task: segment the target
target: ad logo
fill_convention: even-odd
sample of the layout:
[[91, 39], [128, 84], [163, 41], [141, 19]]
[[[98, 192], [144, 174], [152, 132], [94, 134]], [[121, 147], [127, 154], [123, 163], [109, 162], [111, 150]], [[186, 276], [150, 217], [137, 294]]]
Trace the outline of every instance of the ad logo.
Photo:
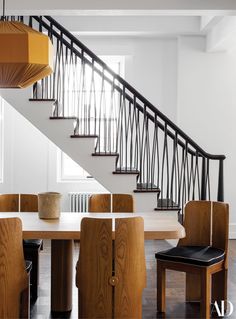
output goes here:
[[[221, 300], [221, 302], [219, 303], [216, 301], [214, 302], [214, 306], [216, 310], [218, 316], [221, 317], [230, 317], [233, 312], [234, 308], [232, 302], [231, 302], [227, 300], [228, 301]], [[226, 305], [227, 307], [227, 313], [225, 313]]]

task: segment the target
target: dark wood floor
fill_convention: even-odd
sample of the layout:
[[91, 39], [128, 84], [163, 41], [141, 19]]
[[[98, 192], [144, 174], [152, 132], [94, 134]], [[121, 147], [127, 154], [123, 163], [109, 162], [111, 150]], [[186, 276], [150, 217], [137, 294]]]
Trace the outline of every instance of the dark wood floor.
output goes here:
[[[144, 291], [143, 298], [143, 318], [171, 318], [175, 319], [180, 318], [199, 318], [199, 304], [186, 304], [184, 301], [184, 274], [172, 271], [167, 271], [167, 311], [165, 316], [156, 313], [156, 265], [154, 255], [156, 251], [170, 248], [170, 243], [163, 241], [148, 241], [145, 243], [147, 270], [147, 287]], [[40, 254], [40, 278], [39, 297], [36, 303], [31, 310], [31, 318], [36, 319], [52, 318], [50, 311], [50, 241], [44, 241], [44, 249]], [[229, 246], [229, 272], [228, 295], [228, 299], [234, 304], [234, 313], [228, 318], [232, 319], [236, 319], [236, 240], [231, 240]], [[74, 284], [73, 297], [73, 309], [70, 315], [70, 319], [78, 318], [78, 313], [77, 309], [78, 305], [77, 298], [77, 290]], [[74, 261], [75, 264], [78, 258], [79, 248], [78, 244], [75, 244]], [[217, 314], [213, 317], [217, 318]]]

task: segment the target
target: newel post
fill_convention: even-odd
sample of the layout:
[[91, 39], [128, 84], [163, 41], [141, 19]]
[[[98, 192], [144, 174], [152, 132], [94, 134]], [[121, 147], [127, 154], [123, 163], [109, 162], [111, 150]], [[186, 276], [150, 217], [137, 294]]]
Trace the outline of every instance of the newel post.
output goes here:
[[199, 199], [203, 200], [206, 200], [206, 158], [204, 157], [202, 157], [202, 169], [201, 184], [201, 198]]
[[224, 171], [223, 169], [224, 159], [220, 159], [219, 162], [219, 168], [218, 185], [218, 190], [217, 199], [218, 201], [222, 201], [223, 203], [224, 199]]

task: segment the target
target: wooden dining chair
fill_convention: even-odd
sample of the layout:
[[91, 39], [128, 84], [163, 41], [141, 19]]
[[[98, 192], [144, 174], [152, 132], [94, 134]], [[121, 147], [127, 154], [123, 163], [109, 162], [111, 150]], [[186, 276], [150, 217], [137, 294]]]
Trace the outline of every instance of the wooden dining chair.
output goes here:
[[[38, 297], [39, 274], [39, 255], [41, 248], [42, 250], [43, 240], [41, 239], [24, 239], [23, 244], [24, 251], [24, 255], [26, 260], [30, 260], [32, 263], [31, 280], [31, 297], [32, 303], [36, 301]], [[38, 196], [35, 194], [20, 194], [20, 212], [38, 212]]]
[[142, 318], [142, 292], [146, 284], [146, 273], [144, 247], [144, 223], [141, 217], [125, 218], [115, 220], [115, 238], [113, 241], [112, 226], [112, 219], [83, 218], [81, 225], [80, 249], [79, 260], [77, 264], [76, 283], [79, 290], [79, 318], [128, 318]]
[[112, 212], [125, 212], [130, 213], [134, 212], [134, 200], [132, 195], [130, 194], [113, 194], [112, 197]]
[[165, 275], [166, 269], [170, 269], [178, 271], [186, 272], [186, 301], [200, 301], [200, 312], [201, 318], [210, 319], [210, 307], [211, 301], [221, 302], [221, 300], [227, 300], [227, 284], [228, 254], [229, 210], [228, 204], [220, 202], [200, 201], [189, 201], [185, 207], [185, 216], [184, 225], [186, 232], [186, 237], [180, 240], [177, 247], [156, 254], [157, 266], [157, 309], [161, 312], [165, 312]]
[[[0, 212], [17, 212], [21, 211], [22, 212], [38, 212], [38, 199], [37, 195], [33, 194], [0, 194]], [[32, 261], [32, 270], [30, 273], [31, 279], [31, 297], [32, 303], [36, 301], [38, 295], [39, 261], [39, 252], [42, 246], [42, 239], [29, 239], [23, 241], [24, 255], [26, 260]]]
[[125, 212], [130, 213], [134, 211], [134, 203], [133, 196], [129, 194], [95, 194], [89, 197], [89, 212]]
[[20, 194], [20, 212], [38, 212], [38, 196], [35, 194]]
[[22, 224], [20, 218], [1, 218], [0, 221], [0, 293], [0, 318], [29, 318], [29, 276], [26, 271], [26, 266], [23, 254], [22, 239]]
[[0, 212], [18, 212], [19, 210], [19, 194], [0, 194]]
[[111, 212], [111, 198], [110, 194], [94, 194], [90, 196], [89, 201], [89, 212]]

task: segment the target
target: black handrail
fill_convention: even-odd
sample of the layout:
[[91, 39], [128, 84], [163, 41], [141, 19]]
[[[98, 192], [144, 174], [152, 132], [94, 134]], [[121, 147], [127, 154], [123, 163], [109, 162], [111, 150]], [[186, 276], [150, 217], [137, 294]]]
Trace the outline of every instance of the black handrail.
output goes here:
[[[84, 135], [98, 135], [95, 153], [100, 154], [119, 154], [117, 161], [117, 173], [134, 173], [139, 172], [137, 179], [137, 191], [159, 191], [158, 200], [158, 209], [181, 209], [186, 201], [192, 199], [210, 199], [212, 190], [211, 164], [210, 160], [219, 161], [217, 199], [223, 201], [224, 197], [223, 168], [224, 155], [213, 155], [204, 150], [133, 87], [105, 63], [80, 41], [50, 16], [30, 16], [29, 26], [34, 20], [38, 25], [39, 32], [45, 30], [54, 42], [55, 54], [55, 71], [53, 75], [41, 81], [39, 85], [42, 91], [38, 90], [38, 83], [34, 88], [34, 98], [41, 94], [40, 98], [54, 98], [57, 102], [53, 112], [53, 116], [60, 117], [73, 116], [77, 118], [76, 123], [75, 134]], [[73, 78], [73, 88], [68, 89], [67, 79]], [[72, 102], [74, 109], [73, 114], [69, 114], [68, 106]], [[99, 89], [95, 87], [95, 76], [99, 78]], [[109, 85], [110, 97], [107, 101], [107, 85]], [[89, 76], [89, 91], [85, 83]], [[109, 108], [105, 107], [105, 103], [110, 103]]]
[[[196, 149], [205, 157], [217, 160], [226, 158], [225, 155], [214, 155], [206, 152], [196, 143], [182, 130], [173, 122], [150, 102], [123, 78], [117, 74], [103, 61], [86, 46], [72, 34], [54, 19], [50, 16], [44, 16], [46, 19], [62, 32], [76, 44], [94, 60], [99, 64], [115, 78], [124, 86], [146, 105], [155, 113], [166, 123], [174, 130], [178, 132], [178, 134]], [[35, 20], [42, 23], [45, 27], [49, 27], [42, 21], [40, 21], [40, 18], [36, 16], [32, 16]], [[70, 44], [65, 41], [65, 44], [69, 45]], [[79, 54], [78, 50], [76, 54]], [[86, 63], [89, 63], [88, 59]], [[117, 86], [118, 90], [120, 88]], [[131, 100], [133, 98], [129, 97]]]

